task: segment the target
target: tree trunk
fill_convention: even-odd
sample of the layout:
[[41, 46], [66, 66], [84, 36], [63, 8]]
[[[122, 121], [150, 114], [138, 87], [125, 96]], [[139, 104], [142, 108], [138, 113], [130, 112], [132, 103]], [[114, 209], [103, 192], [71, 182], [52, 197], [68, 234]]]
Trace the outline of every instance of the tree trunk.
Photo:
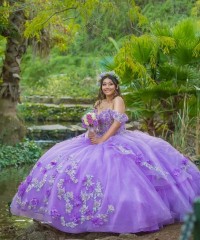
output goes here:
[[[23, 10], [19, 10], [15, 9], [10, 15], [9, 20], [9, 27], [5, 31], [4, 35], [7, 39], [7, 43], [5, 53], [5, 57], [4, 61], [1, 75], [2, 81], [0, 84], [0, 143], [7, 144], [14, 144], [22, 140], [25, 135], [25, 128], [22, 122], [18, 117], [16, 108], [18, 103], [20, 100], [19, 84], [20, 78], [20, 62], [22, 57], [26, 50], [26, 46], [24, 36], [23, 37], [24, 31], [25, 16]], [[25, 1], [17, 1], [22, 3]], [[12, 4], [13, 0], [9, 2]]]

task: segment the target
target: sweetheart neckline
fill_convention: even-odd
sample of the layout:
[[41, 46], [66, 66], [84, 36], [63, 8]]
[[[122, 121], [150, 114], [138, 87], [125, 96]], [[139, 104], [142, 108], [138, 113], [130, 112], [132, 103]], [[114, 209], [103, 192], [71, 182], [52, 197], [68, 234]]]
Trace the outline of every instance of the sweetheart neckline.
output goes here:
[[109, 110], [113, 111], [117, 111], [116, 110], [108, 108], [103, 110], [102, 110], [99, 114], [97, 109], [96, 108], [96, 112], [98, 116], [103, 112], [109, 111]]
[[121, 113], [113, 109], [107, 108], [109, 109], [106, 109], [102, 110], [99, 114], [98, 111], [99, 110], [95, 109], [96, 111], [97, 116], [98, 116], [102, 115], [100, 114], [107, 111], [117, 112], [116, 113], [128, 115], [125, 113]]

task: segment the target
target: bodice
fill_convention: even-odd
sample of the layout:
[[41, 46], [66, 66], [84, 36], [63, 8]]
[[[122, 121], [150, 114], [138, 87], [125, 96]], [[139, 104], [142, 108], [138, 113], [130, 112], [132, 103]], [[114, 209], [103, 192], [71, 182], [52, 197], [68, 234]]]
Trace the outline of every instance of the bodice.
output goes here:
[[101, 136], [102, 135], [108, 130], [114, 121], [115, 120], [121, 123], [121, 125], [119, 129], [117, 130], [116, 134], [123, 133], [125, 130], [125, 124], [128, 119], [128, 116], [125, 114], [123, 114], [111, 109], [108, 109], [104, 110], [98, 114], [97, 110], [95, 108], [95, 111], [97, 115], [98, 123], [97, 134]]

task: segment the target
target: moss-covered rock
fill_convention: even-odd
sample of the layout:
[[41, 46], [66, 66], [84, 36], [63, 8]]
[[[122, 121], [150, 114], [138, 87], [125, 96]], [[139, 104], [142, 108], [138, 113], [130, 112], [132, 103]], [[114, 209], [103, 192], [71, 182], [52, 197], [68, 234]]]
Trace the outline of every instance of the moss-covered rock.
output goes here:
[[89, 104], [79, 105], [70, 104], [66, 105], [47, 104], [33, 103], [23, 103], [18, 106], [18, 111], [21, 117], [26, 121], [39, 121], [43, 122], [48, 121], [52, 121], [56, 122], [60, 121], [69, 122], [67, 121], [76, 122], [80, 122], [80, 120], [84, 113], [88, 108], [92, 107], [93, 106]]

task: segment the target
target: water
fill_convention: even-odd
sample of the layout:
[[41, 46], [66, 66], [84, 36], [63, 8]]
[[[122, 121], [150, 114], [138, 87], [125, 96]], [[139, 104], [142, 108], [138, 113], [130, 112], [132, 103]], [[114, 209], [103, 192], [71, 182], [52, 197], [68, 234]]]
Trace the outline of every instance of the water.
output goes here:
[[17, 190], [18, 187], [21, 181], [23, 181], [26, 176], [29, 173], [30, 169], [34, 166], [30, 165], [29, 166], [25, 166], [18, 168], [11, 168], [3, 170], [0, 173], [0, 240], [14, 239], [15, 234], [32, 223], [32, 220], [30, 219], [25, 218], [17, 216], [12, 216], [10, 212], [9, 211], [9, 206], [12, 199]]

